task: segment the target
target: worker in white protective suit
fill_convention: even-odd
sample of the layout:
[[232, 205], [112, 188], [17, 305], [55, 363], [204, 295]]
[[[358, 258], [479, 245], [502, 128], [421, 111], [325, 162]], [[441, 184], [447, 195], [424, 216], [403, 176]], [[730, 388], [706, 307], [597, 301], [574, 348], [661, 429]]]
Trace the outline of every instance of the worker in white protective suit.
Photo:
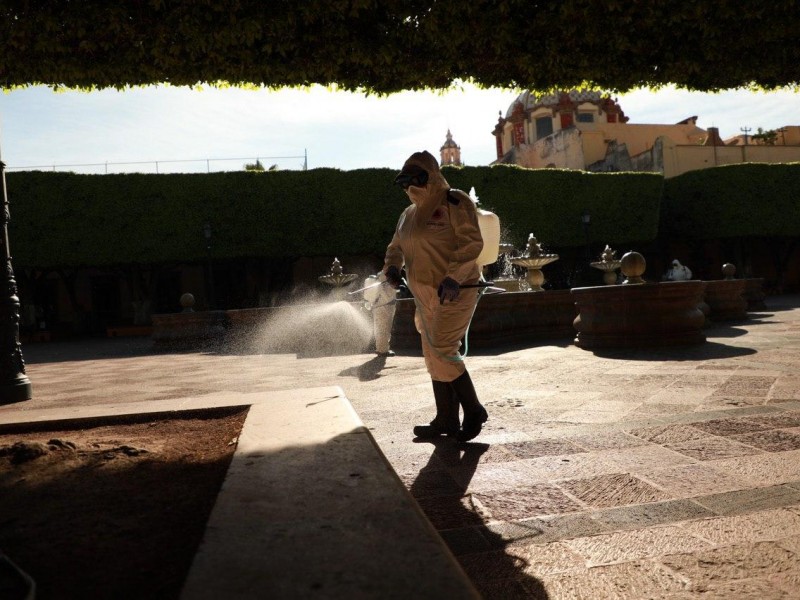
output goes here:
[[396, 290], [386, 283], [386, 276], [382, 272], [376, 275], [369, 276], [364, 283], [365, 289], [363, 293], [366, 308], [372, 313], [375, 344], [377, 355], [383, 357], [392, 357], [396, 354], [390, 349], [391, 331], [396, 310]]
[[[462, 289], [461, 285], [476, 284], [480, 277], [480, 269], [476, 261], [483, 247], [476, 206], [465, 192], [450, 188], [440, 171], [437, 160], [428, 151], [414, 153], [406, 162], [395, 180], [408, 194], [412, 204], [400, 215], [394, 236], [386, 251], [384, 272], [390, 284], [395, 287], [401, 284], [400, 270], [405, 266], [408, 286], [415, 299], [415, 325], [420, 334], [425, 363], [432, 380], [437, 415], [429, 424], [413, 427], [417, 437], [454, 436], [460, 441], [467, 441], [477, 436], [489, 415], [479, 401], [459, 350], [477, 303], [478, 289], [474, 287]], [[459, 420], [459, 404], [463, 412], [463, 424]]]

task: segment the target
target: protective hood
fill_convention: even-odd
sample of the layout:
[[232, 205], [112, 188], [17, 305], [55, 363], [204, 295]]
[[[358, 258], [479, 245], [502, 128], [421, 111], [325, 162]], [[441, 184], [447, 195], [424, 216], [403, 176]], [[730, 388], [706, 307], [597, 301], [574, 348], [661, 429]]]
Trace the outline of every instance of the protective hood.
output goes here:
[[419, 207], [429, 205], [433, 202], [437, 203], [441, 201], [442, 196], [450, 187], [448, 183], [441, 173], [438, 162], [432, 154], [426, 151], [421, 151], [413, 154], [407, 159], [403, 166], [401, 173], [407, 173], [417, 171], [421, 169], [428, 173], [428, 180], [426, 186], [418, 187], [412, 186], [408, 188], [409, 196], [412, 202]]

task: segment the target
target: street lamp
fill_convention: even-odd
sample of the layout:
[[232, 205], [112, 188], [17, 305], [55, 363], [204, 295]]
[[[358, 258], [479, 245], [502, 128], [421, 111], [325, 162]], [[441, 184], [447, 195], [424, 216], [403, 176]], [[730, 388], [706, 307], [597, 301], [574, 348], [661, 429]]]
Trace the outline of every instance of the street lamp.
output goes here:
[[20, 303], [17, 293], [17, 287], [13, 272], [8, 235], [8, 223], [10, 219], [9, 204], [7, 196], [5, 176], [5, 165], [0, 159], [0, 187], [2, 187], [3, 215], [2, 228], [0, 232], [2, 236], [2, 260], [5, 266], [0, 277], [0, 334], [0, 405], [32, 399], [32, 386], [26, 374], [19, 337]]
[[587, 259], [591, 259], [591, 255], [589, 233], [589, 228], [591, 220], [591, 217], [588, 211], [584, 210], [581, 216], [581, 220], [584, 232], [586, 244], [586, 251]]
[[205, 223], [203, 227], [203, 235], [206, 241], [207, 257], [207, 269], [208, 273], [207, 278], [207, 294], [208, 308], [212, 311], [215, 307], [215, 302], [214, 298], [215, 294], [215, 289], [213, 275], [213, 270], [211, 256], [211, 252], [212, 228], [210, 223]]

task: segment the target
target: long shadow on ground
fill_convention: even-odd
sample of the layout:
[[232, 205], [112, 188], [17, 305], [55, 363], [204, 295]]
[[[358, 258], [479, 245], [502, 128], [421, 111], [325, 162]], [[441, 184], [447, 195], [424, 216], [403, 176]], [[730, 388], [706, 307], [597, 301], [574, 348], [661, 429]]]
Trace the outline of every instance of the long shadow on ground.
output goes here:
[[[441, 533], [484, 599], [512, 600], [516, 599], [545, 600], [549, 597], [541, 581], [525, 572], [527, 565], [522, 559], [509, 555], [501, 550], [507, 545], [501, 536], [484, 527], [481, 516], [469, 506], [470, 498], [464, 495], [482, 456], [489, 448], [489, 444], [477, 443], [458, 444], [448, 437], [425, 441], [433, 445], [433, 451], [428, 461], [408, 488], [436, 529]], [[444, 467], [458, 470], [458, 480], [449, 476]]]

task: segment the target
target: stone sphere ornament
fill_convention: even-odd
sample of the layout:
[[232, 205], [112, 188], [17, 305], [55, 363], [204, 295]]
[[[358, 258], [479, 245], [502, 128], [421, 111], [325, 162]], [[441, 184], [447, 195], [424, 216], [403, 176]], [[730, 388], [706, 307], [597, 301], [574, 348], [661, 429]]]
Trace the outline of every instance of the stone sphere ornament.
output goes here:
[[640, 284], [645, 282], [642, 277], [646, 268], [646, 261], [642, 254], [634, 251], [630, 251], [622, 256], [620, 270], [626, 278], [623, 284]]
[[183, 309], [183, 312], [194, 312], [193, 308], [195, 304], [195, 297], [190, 293], [183, 293], [180, 298], [180, 304]]
[[736, 267], [731, 263], [725, 263], [722, 267], [722, 272], [724, 279], [729, 280], [733, 279], [736, 272]]

